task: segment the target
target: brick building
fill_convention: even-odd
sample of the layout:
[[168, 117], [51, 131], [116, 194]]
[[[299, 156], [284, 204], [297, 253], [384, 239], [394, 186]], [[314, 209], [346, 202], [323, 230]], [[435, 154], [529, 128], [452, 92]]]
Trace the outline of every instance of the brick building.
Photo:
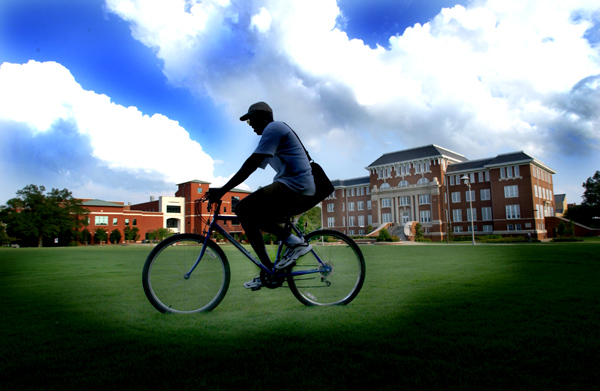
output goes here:
[[[554, 216], [554, 204], [552, 175], [556, 172], [524, 152], [516, 152], [485, 159], [471, 161], [460, 154], [435, 145], [429, 145], [385, 154], [366, 167], [369, 177], [335, 181], [336, 191], [323, 202], [323, 225], [351, 234], [361, 234], [365, 225], [376, 228], [384, 224], [401, 227], [400, 232], [411, 233], [410, 229], [416, 222], [420, 223], [426, 237], [436, 241], [444, 240], [450, 231], [455, 235], [470, 235], [472, 225], [476, 235], [483, 234], [522, 235], [529, 233], [536, 238], [546, 238], [545, 216]], [[466, 175], [471, 186], [470, 192], [462, 179]], [[359, 201], [365, 206], [359, 213], [357, 205]], [[358, 217], [367, 224], [360, 225]]]
[[[122, 202], [112, 202], [84, 199], [82, 203], [84, 207], [90, 211], [88, 218], [89, 224], [87, 228], [93, 235], [98, 228], [102, 228], [109, 233], [115, 229], [119, 229], [122, 235], [126, 226], [139, 228], [140, 240], [147, 238], [148, 233], [158, 228], [168, 228], [177, 233], [202, 233], [204, 228], [201, 219], [195, 216], [196, 203], [204, 194], [209, 189], [210, 183], [202, 181], [194, 180], [178, 184], [178, 189], [174, 196], [161, 196], [156, 199], [152, 196], [150, 201], [133, 205], [126, 205]], [[237, 202], [251, 193], [245, 190], [234, 189], [223, 196], [222, 215], [234, 215], [233, 210]], [[239, 234], [243, 232], [240, 224], [235, 221], [229, 221], [220, 223], [231, 234]], [[203, 218], [207, 220], [210, 214], [206, 210], [206, 203], [200, 203]]]

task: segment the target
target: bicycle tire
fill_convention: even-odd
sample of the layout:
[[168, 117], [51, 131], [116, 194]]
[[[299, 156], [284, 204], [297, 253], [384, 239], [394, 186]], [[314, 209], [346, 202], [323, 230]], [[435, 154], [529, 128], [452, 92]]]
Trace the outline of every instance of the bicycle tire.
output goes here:
[[152, 305], [159, 311], [163, 313], [190, 313], [207, 312], [213, 310], [224, 298], [229, 286], [231, 273], [229, 263], [221, 248], [213, 240], [208, 241], [205, 253], [199, 264], [189, 278], [183, 277], [193, 265], [200, 253], [205, 240], [205, 236], [194, 234], [179, 234], [167, 238], [158, 244], [147, 257], [142, 274], [142, 281], [145, 294]]
[[312, 244], [312, 251], [297, 260], [295, 264], [289, 269], [292, 273], [315, 269], [322, 268], [315, 255], [331, 268], [330, 272], [323, 272], [300, 275], [288, 275], [288, 284], [295, 297], [306, 306], [322, 306], [345, 305], [351, 302], [359, 293], [364, 283], [366, 270], [363, 254], [357, 244], [349, 237], [339, 231], [323, 229], [315, 231], [305, 235], [305, 240]]

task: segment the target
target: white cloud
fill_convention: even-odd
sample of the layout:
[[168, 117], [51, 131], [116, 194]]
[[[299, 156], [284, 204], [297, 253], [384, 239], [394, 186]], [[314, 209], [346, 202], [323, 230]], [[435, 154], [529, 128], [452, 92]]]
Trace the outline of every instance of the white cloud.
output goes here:
[[258, 14], [252, 16], [251, 22], [251, 26], [255, 28], [260, 32], [266, 32], [269, 30], [272, 20], [271, 15], [267, 9], [263, 7]]
[[[389, 46], [372, 49], [359, 40], [352, 40], [335, 24], [341, 14], [335, 0], [269, 0], [189, 3], [183, 1], [107, 0], [108, 8], [131, 24], [134, 37], [156, 50], [170, 82], [208, 94], [219, 104], [225, 103], [234, 119], [254, 101], [265, 100], [272, 104], [277, 118], [284, 119], [299, 131], [306, 144], [315, 149], [313, 156], [330, 167], [335, 177], [361, 176], [363, 166], [383, 152], [432, 143], [456, 150], [473, 159], [508, 151], [523, 150], [550, 164], [555, 154], [598, 156], [600, 151], [600, 112], [595, 100], [598, 85], [590, 82], [585, 89], [575, 87], [600, 74], [600, 49], [585, 38], [586, 30], [599, 27], [600, 4], [592, 0], [478, 0], [465, 7], [460, 6], [444, 9], [429, 23], [415, 25], [389, 40]], [[331, 140], [356, 139], [360, 142], [338, 142], [322, 147], [324, 133]], [[336, 161], [341, 156], [361, 156], [341, 166]], [[586, 116], [581, 114], [582, 106], [588, 107]]]
[[[5, 63], [0, 66], [0, 132], [6, 154], [25, 149], [34, 156], [37, 147], [43, 151], [34, 158], [40, 159], [44, 170], [49, 170], [64, 178], [75, 176], [85, 182], [93, 175], [90, 170], [103, 171], [107, 178], [99, 180], [105, 184], [110, 183], [110, 176], [125, 178], [120, 186], [128, 187], [138, 185], [142, 182], [162, 182], [164, 188], [174, 192], [176, 183], [198, 178], [221, 184], [224, 178], [213, 178], [214, 162], [178, 123], [160, 114], [146, 115], [134, 107], [124, 107], [112, 102], [109, 97], [82, 89], [65, 67], [53, 62], [42, 63], [31, 61], [25, 65]], [[90, 167], [85, 164], [92, 159], [98, 167]], [[137, 192], [144, 193], [149, 189], [140, 188]], [[64, 157], [73, 153], [72, 160]], [[75, 179], [73, 186], [81, 186]]]

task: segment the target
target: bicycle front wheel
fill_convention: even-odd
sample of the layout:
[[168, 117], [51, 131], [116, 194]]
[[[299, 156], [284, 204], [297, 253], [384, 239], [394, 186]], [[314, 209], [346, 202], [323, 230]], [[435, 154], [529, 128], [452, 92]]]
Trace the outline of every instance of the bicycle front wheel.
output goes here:
[[[352, 239], [338, 231], [330, 230], [318, 230], [307, 234], [304, 239], [312, 245], [312, 251], [297, 260], [294, 266], [290, 268], [292, 274], [288, 278], [289, 287], [294, 295], [299, 301], [308, 306], [317, 305], [323, 306], [348, 304], [357, 296], [364, 282], [365, 276], [365, 263], [363, 255], [359, 247]], [[306, 272], [309, 274], [293, 274]]]
[[159, 243], [148, 256], [144, 266], [142, 280], [145, 293], [152, 305], [162, 313], [191, 313], [212, 311], [223, 299], [229, 286], [230, 278], [230, 268], [226, 256], [217, 244], [209, 239], [204, 255], [190, 276], [186, 276], [200, 255], [205, 240], [204, 236], [193, 234], [173, 235]]

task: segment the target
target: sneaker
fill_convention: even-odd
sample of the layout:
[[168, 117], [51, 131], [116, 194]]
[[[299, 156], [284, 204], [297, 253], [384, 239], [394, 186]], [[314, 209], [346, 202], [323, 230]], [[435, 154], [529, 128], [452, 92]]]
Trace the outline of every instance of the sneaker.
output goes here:
[[296, 245], [288, 247], [281, 260], [276, 266], [276, 269], [282, 269], [287, 267], [292, 264], [300, 257], [306, 254], [312, 250], [312, 246], [307, 242], [303, 242]]
[[253, 291], [261, 289], [262, 285], [262, 281], [261, 280], [260, 275], [259, 275], [252, 280], [245, 283], [243, 284], [244, 288], [253, 290]]

